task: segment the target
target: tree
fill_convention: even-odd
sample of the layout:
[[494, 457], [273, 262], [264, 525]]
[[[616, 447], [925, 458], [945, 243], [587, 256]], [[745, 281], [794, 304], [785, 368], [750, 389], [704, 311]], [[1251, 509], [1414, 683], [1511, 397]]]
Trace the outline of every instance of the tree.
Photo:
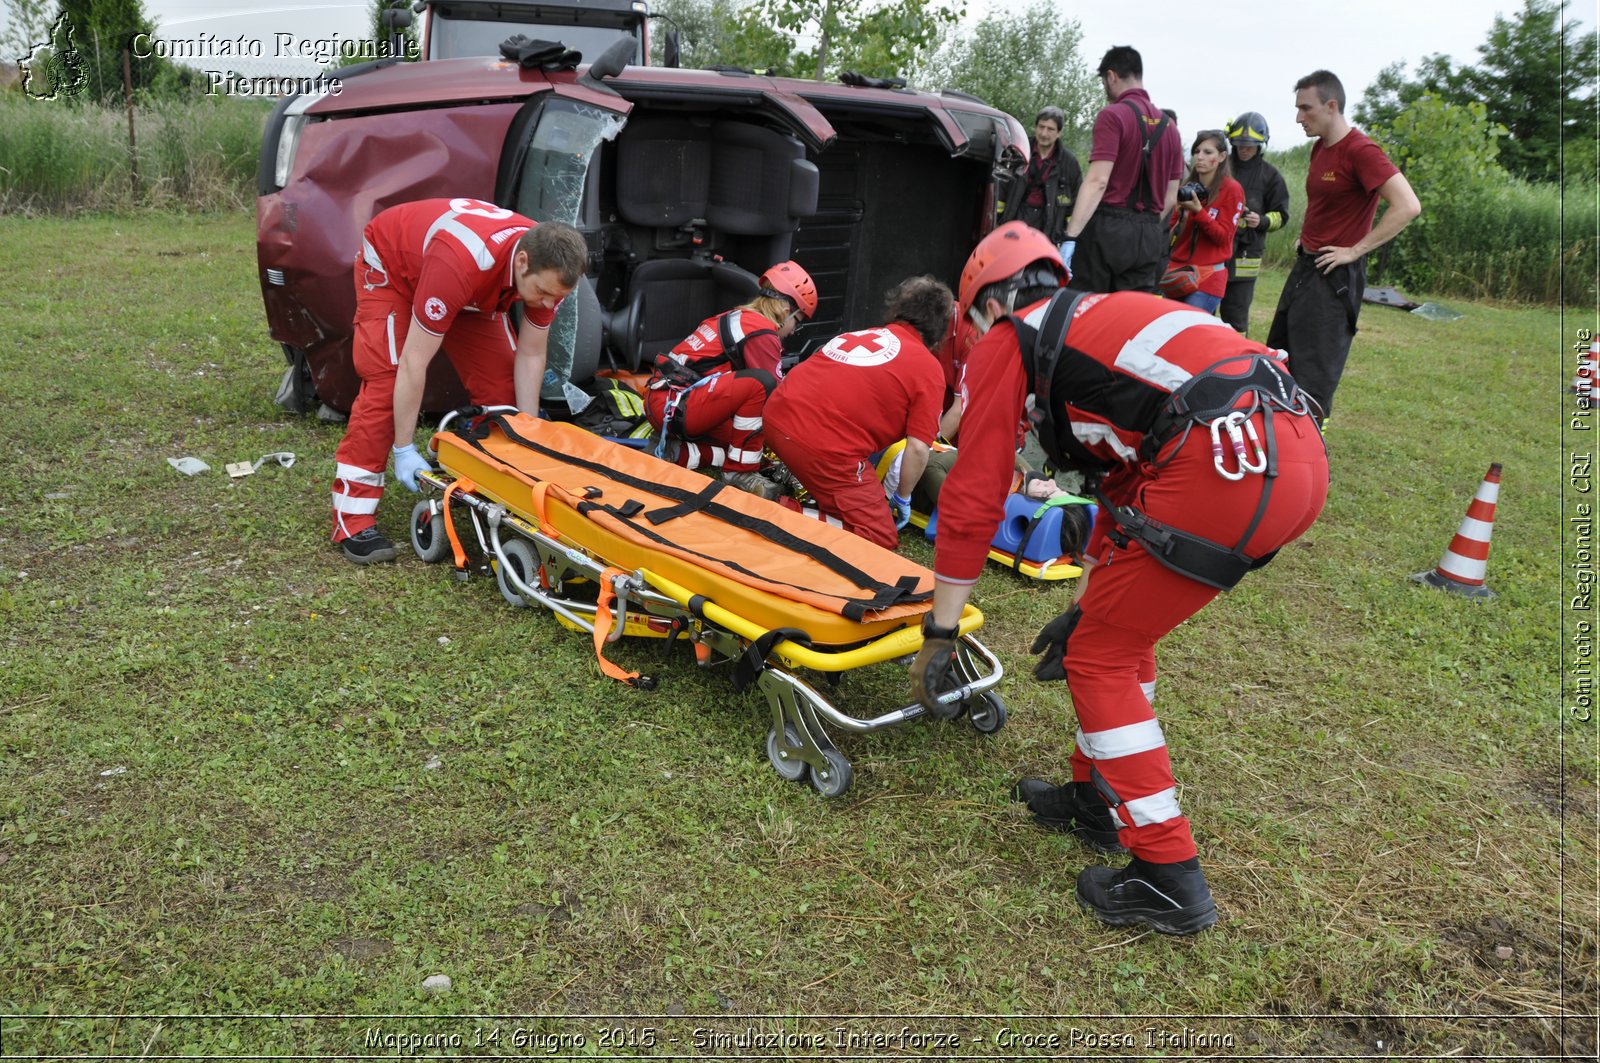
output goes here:
[[30, 51], [37, 47], [48, 43], [55, 18], [55, 4], [49, 0], [4, 0], [7, 14], [7, 30], [0, 38], [0, 54], [13, 61], [30, 59]]
[[751, 11], [761, 20], [792, 35], [814, 37], [818, 43], [814, 54], [799, 53], [794, 56], [795, 74], [823, 80], [847, 69], [866, 75], [880, 77], [903, 75], [912, 69], [921, 55], [936, 42], [941, 28], [958, 22], [965, 9], [935, 4], [935, 0], [882, 0], [869, 6], [868, 0], [757, 0]]
[[1384, 68], [1353, 113], [1359, 125], [1376, 128], [1392, 126], [1406, 108], [1429, 95], [1460, 107], [1478, 99], [1485, 105], [1487, 122], [1506, 128], [1509, 135], [1501, 146], [1501, 160], [1508, 171], [1531, 180], [1552, 180], [1563, 176], [1563, 147], [1567, 153], [1565, 173], [1593, 175], [1596, 107], [1600, 101], [1592, 77], [1597, 55], [1597, 32], [1581, 33], [1578, 21], [1561, 22], [1561, 7], [1557, 0], [1528, 0], [1513, 19], [1497, 15], [1486, 42], [1478, 47], [1480, 63], [1455, 70], [1448, 56], [1432, 55], [1420, 62], [1415, 77], [1407, 80], [1402, 62]]
[[1449, 55], [1435, 53], [1425, 57], [1418, 63], [1416, 77], [1411, 80], [1406, 80], [1403, 61], [1397, 61], [1384, 68], [1365, 92], [1362, 99], [1354, 108], [1351, 116], [1355, 124], [1364, 129], [1389, 126], [1408, 107], [1425, 96], [1440, 96], [1455, 102], [1465, 102], [1472, 97], [1465, 71], [1454, 69]]
[[790, 70], [795, 43], [789, 35], [766, 24], [741, 6], [738, 0], [661, 0], [652, 5], [654, 13], [664, 16], [652, 31], [652, 62], [662, 63], [664, 38], [659, 23], [664, 22], [680, 31], [684, 65], [696, 67], [731, 66], [751, 70]]
[[1096, 78], [1080, 54], [1083, 33], [1075, 20], [1064, 18], [1050, 0], [1038, 0], [1027, 10], [987, 16], [970, 31], [947, 32], [916, 79], [923, 85], [952, 88], [972, 94], [1015, 117], [1028, 129], [1040, 108], [1052, 104], [1061, 108], [1066, 116], [1063, 138], [1070, 144], [1084, 142], [1103, 96]]
[[1501, 187], [1509, 177], [1497, 159], [1507, 130], [1489, 119], [1486, 103], [1474, 100], [1460, 105], [1432, 95], [1417, 99], [1396, 116], [1391, 125], [1373, 127], [1372, 133], [1404, 174], [1424, 205], [1424, 212], [1403, 231], [1393, 245], [1399, 260], [1399, 271], [1406, 281], [1424, 288], [1433, 286], [1442, 256], [1437, 253], [1439, 240], [1446, 231], [1482, 217], [1481, 203], [1484, 190]]
[[1487, 104], [1489, 117], [1507, 128], [1510, 134], [1501, 151], [1508, 170], [1531, 179], [1552, 179], [1560, 176], [1562, 140], [1593, 140], [1596, 97], [1593, 81], [1597, 44], [1596, 30], [1582, 35], [1578, 21], [1561, 22], [1561, 6], [1553, 0], [1526, 0], [1522, 11], [1512, 20], [1497, 15], [1487, 41], [1478, 47], [1482, 62], [1465, 72], [1472, 91]]

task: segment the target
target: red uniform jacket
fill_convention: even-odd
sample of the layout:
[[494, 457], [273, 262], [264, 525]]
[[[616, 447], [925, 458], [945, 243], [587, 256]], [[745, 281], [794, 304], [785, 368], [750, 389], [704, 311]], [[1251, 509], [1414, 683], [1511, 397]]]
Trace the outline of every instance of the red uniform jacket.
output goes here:
[[[1187, 265], [1208, 266], [1225, 264], [1230, 260], [1239, 217], [1243, 213], [1244, 197], [1242, 186], [1229, 176], [1197, 213], [1175, 209], [1174, 221], [1177, 226], [1174, 236], [1169, 268]], [[1226, 269], [1219, 269], [1202, 281], [1198, 290], [1206, 294], [1221, 296], [1226, 293], [1227, 275]]]

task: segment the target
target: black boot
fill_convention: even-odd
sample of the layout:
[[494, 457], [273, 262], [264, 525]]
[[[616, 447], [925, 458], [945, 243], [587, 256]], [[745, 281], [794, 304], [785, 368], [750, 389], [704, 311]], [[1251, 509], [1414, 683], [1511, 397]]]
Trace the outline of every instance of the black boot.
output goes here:
[[1108, 924], [1119, 926], [1142, 924], [1162, 933], [1177, 935], [1194, 934], [1214, 924], [1218, 916], [1212, 896], [1196, 857], [1179, 863], [1155, 864], [1134, 857], [1126, 868], [1118, 869], [1100, 866], [1086, 868], [1078, 877], [1076, 895], [1080, 905]]
[[1119, 854], [1126, 851], [1118, 839], [1118, 826], [1106, 804], [1090, 783], [1070, 783], [1059, 786], [1038, 778], [1024, 778], [1016, 783], [1012, 790], [1012, 799], [1027, 804], [1036, 822], [1048, 829], [1072, 833], [1097, 851], [1108, 854]]

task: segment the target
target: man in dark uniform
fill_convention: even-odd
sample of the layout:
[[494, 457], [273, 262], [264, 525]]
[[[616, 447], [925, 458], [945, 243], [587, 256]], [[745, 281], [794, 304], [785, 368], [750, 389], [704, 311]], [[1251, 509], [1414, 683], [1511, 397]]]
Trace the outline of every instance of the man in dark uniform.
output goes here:
[[1290, 201], [1285, 182], [1277, 169], [1265, 160], [1263, 153], [1271, 135], [1265, 118], [1257, 112], [1245, 112], [1229, 125], [1226, 132], [1233, 149], [1232, 173], [1245, 192], [1245, 209], [1239, 220], [1232, 257], [1227, 266], [1228, 283], [1220, 311], [1221, 318], [1242, 335], [1248, 332], [1249, 312], [1260, 267], [1267, 233], [1283, 228], [1290, 215]]
[[1183, 148], [1174, 124], [1152, 102], [1142, 86], [1142, 57], [1128, 45], [1109, 49], [1099, 64], [1099, 74], [1109, 102], [1096, 116], [1088, 172], [1080, 188], [1060, 251], [1081, 289], [1102, 292], [1137, 290], [1155, 294], [1169, 253], [1168, 235], [1160, 219], [1173, 208], [1183, 171]]
[[1064, 240], [1075, 196], [1082, 179], [1081, 169], [1075, 156], [1059, 142], [1066, 118], [1060, 107], [1046, 106], [1036, 117], [1035, 136], [1030, 142], [1030, 158], [1027, 168], [1009, 183], [997, 205], [1000, 222], [1021, 220], [1042, 232], [1058, 245]]

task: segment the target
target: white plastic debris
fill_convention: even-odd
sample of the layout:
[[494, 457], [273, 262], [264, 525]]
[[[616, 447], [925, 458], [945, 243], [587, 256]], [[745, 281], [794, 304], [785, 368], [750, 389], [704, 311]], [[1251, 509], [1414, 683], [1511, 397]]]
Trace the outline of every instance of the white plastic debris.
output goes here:
[[441, 635], [437, 640], [438, 644], [442, 647], [450, 645], [451, 641], [449, 637]]
[[210, 470], [210, 466], [197, 458], [186, 456], [182, 458], [167, 458], [168, 463], [175, 469], [186, 476], [193, 476]]
[[441, 994], [451, 990], [453, 983], [448, 975], [440, 973], [430, 976], [423, 981], [422, 986], [423, 990], [431, 994]]
[[567, 402], [570, 412], [575, 416], [581, 413], [593, 401], [593, 397], [569, 381], [562, 382], [562, 390]]
[[433, 755], [424, 763], [424, 770], [431, 771], [436, 771], [442, 767], [442, 761], [439, 756]]
[[297, 457], [291, 452], [275, 452], [264, 455], [253, 462], [246, 461], [229, 463], [225, 467], [229, 476], [235, 479], [254, 474], [265, 464], [272, 462], [283, 468], [291, 468]]
[[117, 776], [126, 773], [128, 769], [123, 764], [118, 766], [104, 770], [98, 774], [102, 777], [106, 777]]

